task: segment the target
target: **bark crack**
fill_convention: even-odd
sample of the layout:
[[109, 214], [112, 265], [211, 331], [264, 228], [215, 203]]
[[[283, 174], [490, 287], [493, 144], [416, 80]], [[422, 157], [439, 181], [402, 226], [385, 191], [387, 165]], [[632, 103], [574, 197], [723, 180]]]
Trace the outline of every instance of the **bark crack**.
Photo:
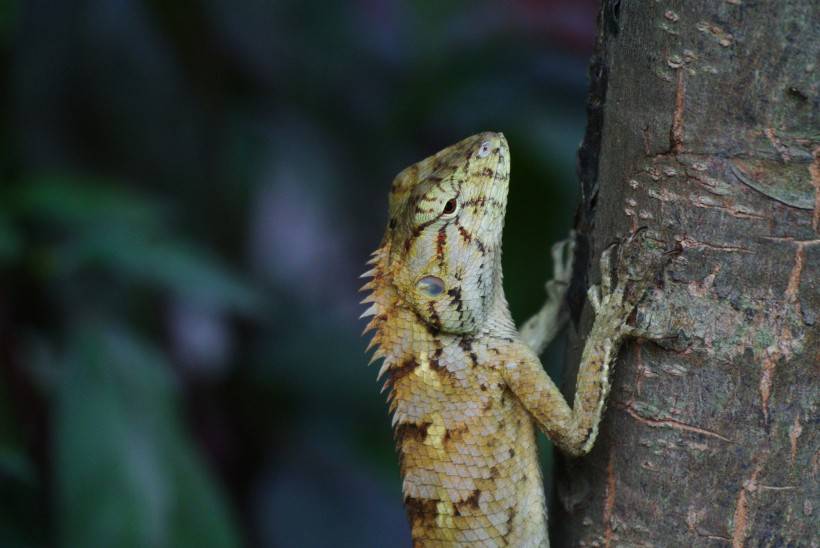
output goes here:
[[790, 461], [793, 466], [795, 464], [798, 446], [798, 442], [803, 430], [800, 421], [800, 413], [798, 412], [795, 416], [794, 422], [789, 432], [790, 446]]
[[610, 548], [614, 535], [612, 523], [615, 502], [616, 490], [616, 484], [614, 468], [614, 448], [611, 446], [610, 448], [607, 467], [607, 479], [604, 510], [603, 514], [604, 532], [604, 544], [605, 548]]
[[763, 467], [763, 462], [761, 459], [755, 466], [749, 479], [743, 483], [737, 498], [735, 512], [733, 517], [732, 548], [743, 548], [747, 536], [749, 515], [748, 517], [749, 508], [748, 493], [753, 492], [757, 487], [757, 478]]
[[681, 68], [677, 68], [677, 78], [675, 100], [675, 108], [673, 112], [672, 125], [670, 133], [670, 150], [674, 153], [681, 153], [684, 149], [684, 128], [685, 90], [685, 71]]
[[654, 418], [643, 416], [636, 410], [632, 404], [616, 403], [615, 406], [623, 410], [630, 416], [638, 421], [651, 427], [669, 428], [679, 430], [695, 433], [710, 437], [716, 438], [729, 443], [734, 443], [732, 440], [716, 432], [688, 424], [678, 420], [669, 418]]
[[680, 239], [680, 244], [684, 249], [691, 248], [701, 249], [706, 248], [714, 251], [725, 252], [755, 253], [750, 249], [740, 246], [725, 244], [721, 244], [699, 241], [689, 236], [685, 236]]
[[820, 230], [820, 146], [813, 148], [813, 161], [809, 169], [811, 178], [811, 183], [815, 190], [815, 200], [812, 223], [812, 227], [816, 233]]

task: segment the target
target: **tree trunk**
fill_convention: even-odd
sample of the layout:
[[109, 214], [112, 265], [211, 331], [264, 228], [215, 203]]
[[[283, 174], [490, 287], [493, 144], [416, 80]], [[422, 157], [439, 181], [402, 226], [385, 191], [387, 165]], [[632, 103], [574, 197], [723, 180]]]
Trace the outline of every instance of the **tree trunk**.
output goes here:
[[[820, 260], [820, 135], [818, 83], [820, 72], [820, 11], [816, 0], [684, 0], [635, 2], [605, 1], [600, 16], [597, 52], [592, 64], [588, 131], [578, 159], [584, 199], [577, 219], [581, 239], [575, 264], [598, 280], [596, 257], [615, 239], [642, 225], [682, 251], [667, 267], [664, 288], [654, 294], [641, 313], [654, 331], [676, 335], [664, 340], [627, 344], [616, 366], [613, 388], [598, 443], [589, 457], [578, 460], [563, 459], [557, 473], [557, 502], [553, 521], [555, 546], [818, 546], [820, 522], [818, 427], [818, 267]], [[571, 301], [579, 312], [586, 279], [574, 280]], [[588, 305], [580, 316], [581, 337], [589, 324]], [[577, 363], [578, 336], [570, 360]]]

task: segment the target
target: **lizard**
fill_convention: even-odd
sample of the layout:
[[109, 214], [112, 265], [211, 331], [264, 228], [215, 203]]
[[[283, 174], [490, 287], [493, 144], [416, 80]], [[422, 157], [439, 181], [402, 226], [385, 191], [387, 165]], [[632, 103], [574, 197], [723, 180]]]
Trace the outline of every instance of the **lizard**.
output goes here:
[[[653, 280], [658, 268], [644, 267], [642, 239], [633, 236], [605, 250], [601, 257], [601, 282], [587, 291], [595, 316], [582, 353], [572, 407], [543, 369], [538, 356], [562, 323], [561, 302], [571, 272], [562, 259], [571, 242], [553, 248], [556, 279], [547, 284], [549, 297], [539, 314], [517, 331], [502, 288], [501, 243], [509, 185], [510, 155], [506, 139], [502, 133], [485, 132], [467, 138], [401, 171], [394, 179], [389, 194], [389, 221], [383, 240], [368, 262], [364, 317], [371, 317], [364, 332], [375, 331], [367, 350], [376, 349], [370, 361], [383, 360], [378, 378], [384, 376], [399, 458], [403, 496], [414, 546], [548, 546], [546, 501], [537, 453], [536, 427], [545, 433], [561, 451], [577, 457], [593, 447], [610, 384], [612, 366], [623, 340], [643, 334], [628, 321]], [[613, 248], [618, 247], [618, 265], [613, 265]]]

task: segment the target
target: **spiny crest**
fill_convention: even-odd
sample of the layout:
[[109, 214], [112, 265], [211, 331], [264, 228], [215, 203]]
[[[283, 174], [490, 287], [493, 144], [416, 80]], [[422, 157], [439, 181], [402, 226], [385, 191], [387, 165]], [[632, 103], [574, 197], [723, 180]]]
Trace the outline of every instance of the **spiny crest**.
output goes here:
[[432, 347], [432, 335], [428, 326], [418, 320], [413, 311], [402, 303], [389, 277], [386, 267], [386, 261], [389, 254], [389, 248], [381, 247], [373, 253], [369, 263], [373, 267], [361, 276], [370, 279], [360, 290], [368, 293], [361, 303], [369, 306], [361, 317], [370, 319], [362, 334], [374, 331], [366, 351], [375, 350], [369, 360], [369, 364], [381, 359], [383, 362], [377, 375], [377, 380], [381, 379], [387, 372], [391, 371], [382, 388], [382, 392], [391, 386], [403, 364], [411, 360], [417, 351]]
[[[371, 278], [358, 291], [363, 292], [368, 292], [364, 299], [359, 302], [370, 306], [361, 314], [360, 319], [371, 317], [362, 334], [363, 335], [377, 328], [381, 322], [385, 319], [384, 314], [389, 300], [390, 283], [384, 283], [384, 274], [382, 258], [384, 254], [382, 247], [371, 253], [371, 257], [366, 264], [372, 267], [362, 274], [359, 278]], [[368, 351], [379, 342], [378, 330], [367, 347]]]

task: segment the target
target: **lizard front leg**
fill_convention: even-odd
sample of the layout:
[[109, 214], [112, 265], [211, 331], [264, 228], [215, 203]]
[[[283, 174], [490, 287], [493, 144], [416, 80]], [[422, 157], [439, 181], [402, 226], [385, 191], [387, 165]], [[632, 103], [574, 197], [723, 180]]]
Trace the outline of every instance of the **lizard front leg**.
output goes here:
[[[597, 436], [598, 426], [610, 386], [611, 369], [623, 340], [638, 333], [627, 322], [663, 264], [664, 254], [653, 247], [643, 234], [637, 234], [623, 241], [618, 247], [617, 264], [612, 264], [614, 250], [611, 246], [601, 257], [602, 286], [591, 288], [588, 295], [596, 316], [583, 350], [577, 378], [574, 402], [572, 408], [546, 373], [533, 350], [521, 344], [502, 367], [502, 374], [508, 386], [536, 421], [538, 425], [562, 451], [572, 455], [582, 455], [590, 450]], [[617, 276], [617, 284], [612, 285], [613, 268]]]
[[553, 278], [546, 283], [547, 300], [539, 311], [522, 325], [519, 331], [521, 338], [533, 351], [536, 355], [540, 355], [565, 325], [568, 315], [563, 301], [571, 278], [575, 244], [575, 232], [571, 231], [569, 237], [553, 245], [551, 252], [553, 263]]

